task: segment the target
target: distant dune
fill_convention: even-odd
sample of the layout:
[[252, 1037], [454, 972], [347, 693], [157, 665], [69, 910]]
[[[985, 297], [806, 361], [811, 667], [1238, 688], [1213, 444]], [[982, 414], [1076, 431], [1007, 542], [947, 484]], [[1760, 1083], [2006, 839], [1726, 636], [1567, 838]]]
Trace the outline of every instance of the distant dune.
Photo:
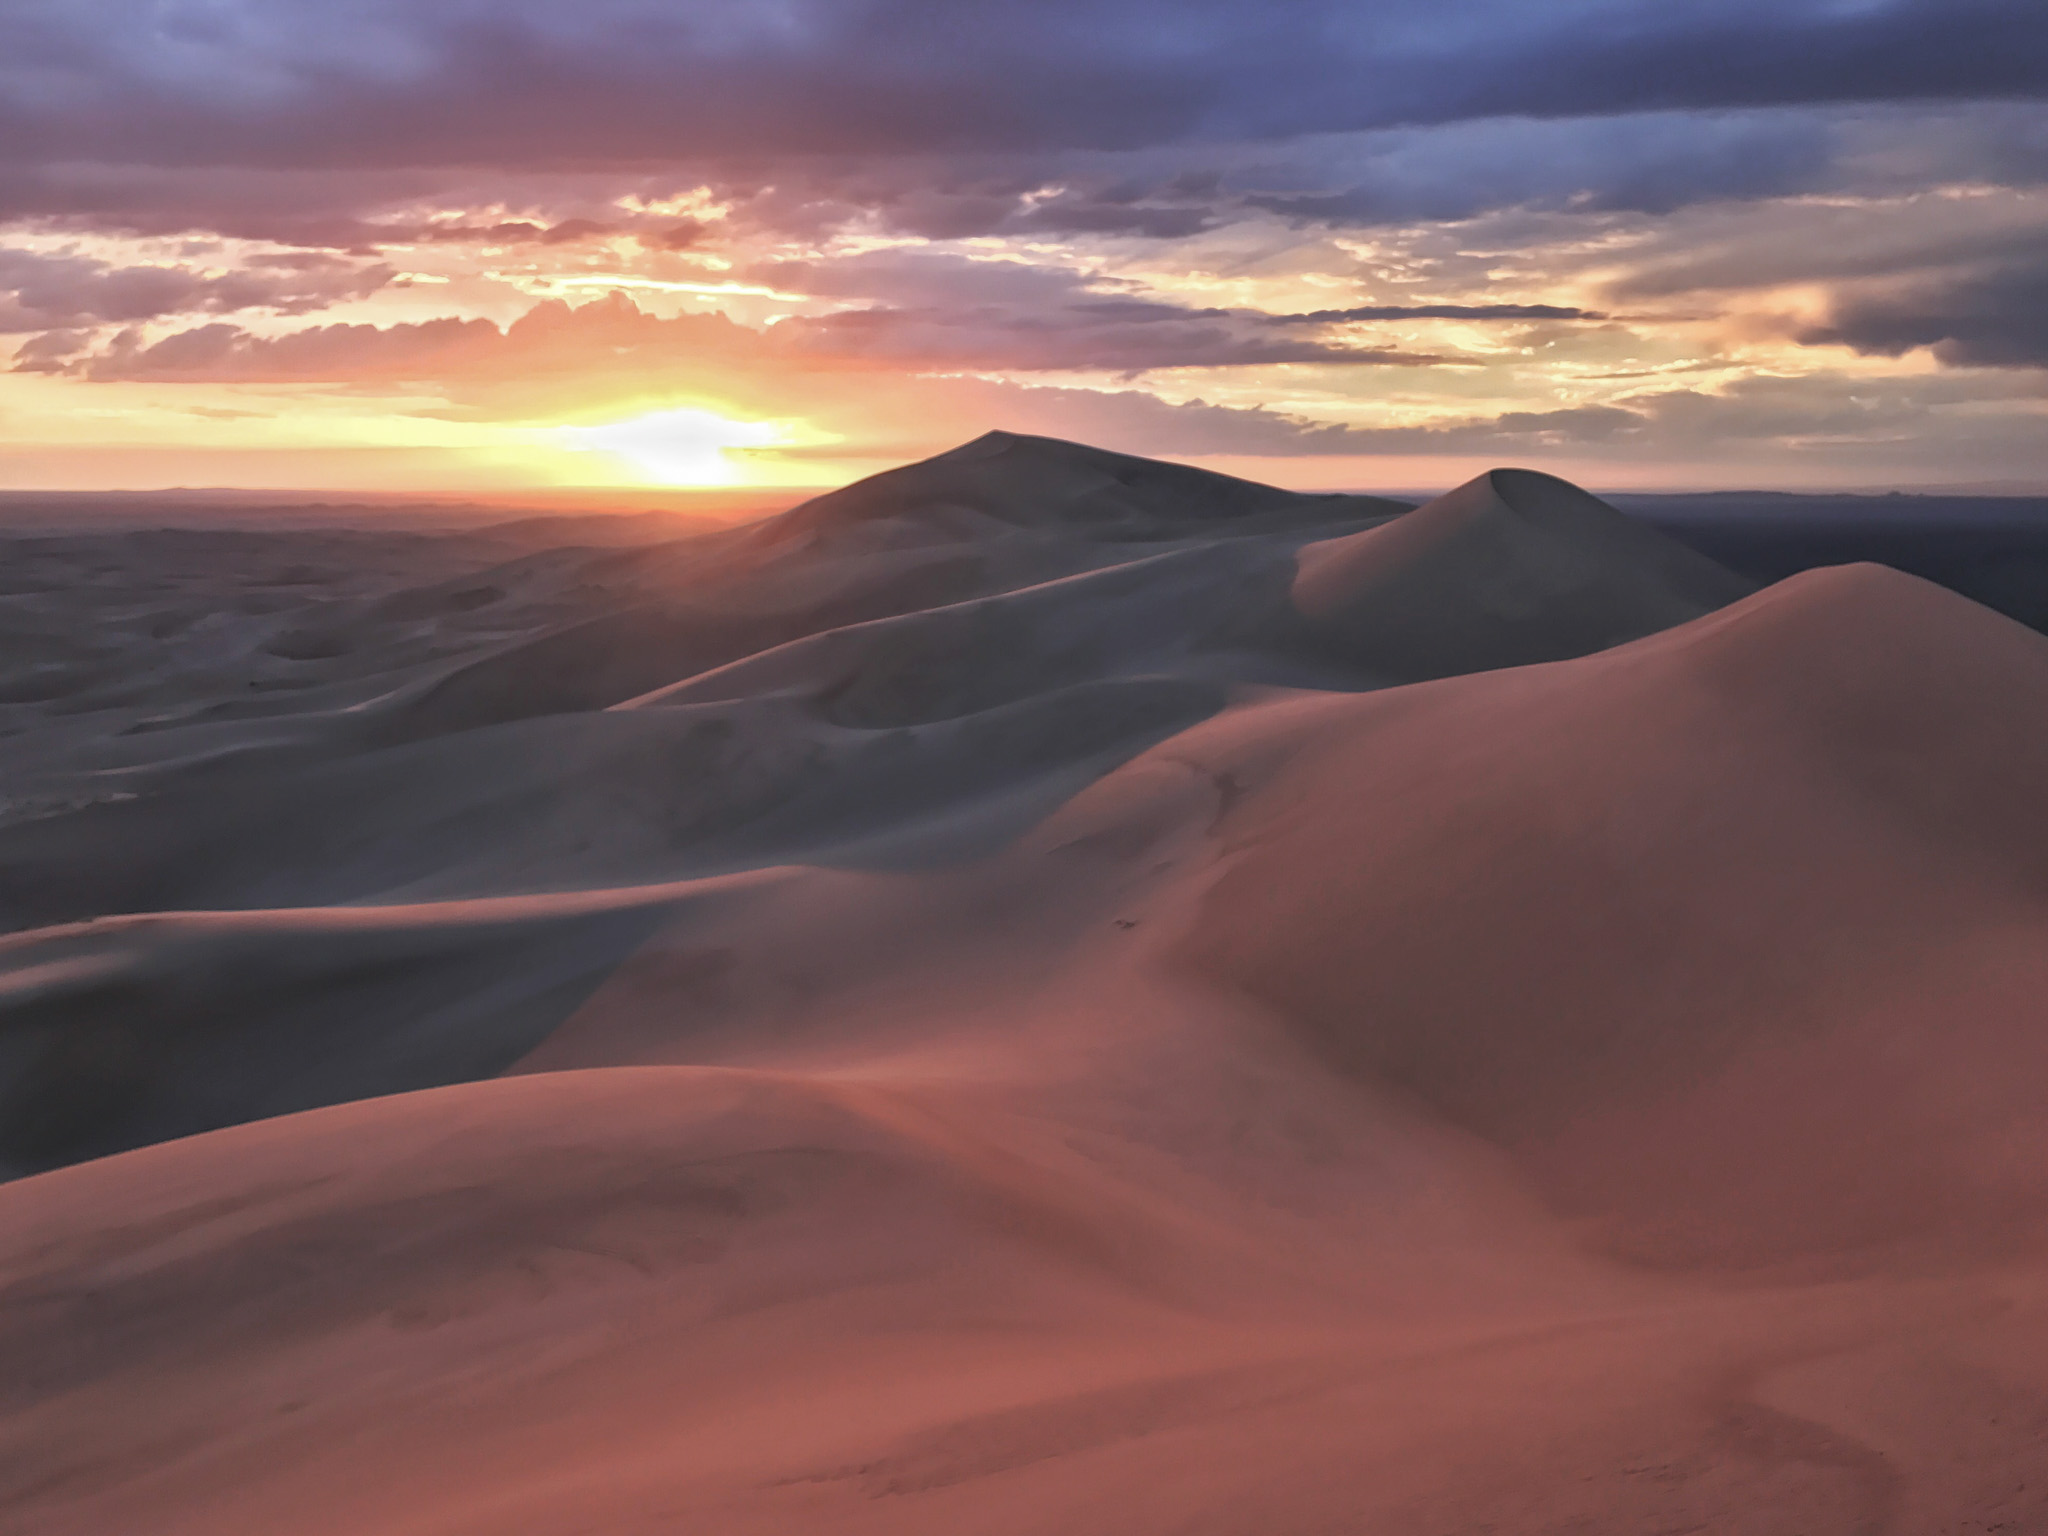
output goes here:
[[999, 433], [744, 526], [598, 543], [567, 524], [449, 531], [189, 529], [20, 537], [0, 569], [0, 1483], [0, 1532], [541, 1536], [586, 1532], [1378, 1536], [1901, 1536], [2048, 1530], [2048, 638], [1925, 580], [1860, 563], [1756, 582], [1561, 480], [1502, 469], [1425, 504], [1301, 494], [1039, 438]]

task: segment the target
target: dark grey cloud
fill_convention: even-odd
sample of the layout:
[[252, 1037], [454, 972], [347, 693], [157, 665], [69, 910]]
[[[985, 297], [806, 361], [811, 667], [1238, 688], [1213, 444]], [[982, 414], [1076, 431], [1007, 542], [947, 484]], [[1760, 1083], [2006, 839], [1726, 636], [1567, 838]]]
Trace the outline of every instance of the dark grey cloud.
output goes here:
[[400, 170], [301, 172], [228, 167], [149, 167], [64, 160], [35, 165], [0, 166], [0, 223], [36, 222], [81, 231], [161, 236], [200, 231], [227, 237], [328, 249], [367, 251], [388, 240], [390, 224], [374, 222], [374, 215], [449, 191], [457, 183], [446, 174]]
[[869, 301], [856, 325], [886, 325], [885, 314], [930, 325], [957, 323], [967, 330], [989, 324], [1036, 327], [1051, 332], [1091, 326], [1147, 327], [1226, 326], [1245, 335], [1376, 321], [1451, 320], [1518, 322], [1605, 320], [1601, 313], [1566, 306], [1502, 303], [1424, 303], [1371, 305], [1298, 312], [1272, 312], [1176, 304], [1134, 290], [1130, 284], [1092, 277], [1067, 267], [1031, 264], [1015, 258], [979, 259], [925, 251], [882, 250], [826, 261], [767, 260], [744, 269], [744, 277], [777, 289], [832, 299]]
[[[1998, 394], [1956, 389], [1940, 379], [1816, 381], [1753, 376], [1715, 390], [1653, 389], [1611, 404], [1510, 411], [1420, 425], [1390, 427], [1313, 423], [1285, 417], [1289, 445], [1263, 450], [1277, 453], [1487, 457], [1497, 462], [1598, 459], [1609, 462], [1702, 462], [1732, 455], [1732, 464], [1788, 464], [1848, 453], [1873, 465], [1967, 463], [1968, 444], [2010, 457], [2030, 438], [2039, 391]], [[1970, 407], [1959, 431], [1946, 413], [1958, 404]], [[2048, 465], [2036, 446], [2032, 458]]]
[[1606, 314], [1572, 307], [1537, 304], [1441, 304], [1359, 306], [1341, 309], [1328, 309], [1268, 317], [1278, 323], [1326, 323], [1431, 319], [1521, 321], [1607, 320]]
[[987, 307], [1040, 309], [1089, 302], [1101, 296], [1087, 277], [1064, 266], [1036, 264], [1007, 253], [981, 260], [950, 253], [915, 250], [885, 249], [815, 260], [776, 259], [757, 262], [738, 270], [742, 278], [777, 289], [828, 299], [959, 309]]
[[0, 167], [0, 225], [32, 225], [62, 232], [164, 237], [191, 233], [368, 256], [391, 246], [412, 244], [561, 245], [612, 235], [628, 235], [651, 248], [679, 250], [703, 240], [705, 225], [672, 215], [622, 213], [616, 199], [638, 191], [660, 196], [675, 190], [676, 175], [515, 173], [460, 167], [283, 171], [248, 167], [146, 167], [55, 161], [41, 166]]
[[1715, 389], [1681, 388], [1651, 389], [1604, 406], [1519, 413], [1434, 430], [1461, 444], [1592, 449], [1618, 457], [1675, 458], [1732, 451], [1738, 464], [1759, 453], [1891, 455], [1900, 460], [1957, 448], [1972, 439], [2004, 443], [2029, 435], [2048, 383], [1986, 388], [1961, 374], [1894, 379], [1808, 378], [1750, 375]]
[[1946, 196], [1936, 193], [1875, 206], [1852, 198], [1817, 205], [1800, 202], [1668, 220], [1639, 240], [1625, 271], [1610, 283], [1607, 292], [1618, 300], [1653, 300], [1799, 283], [1824, 282], [1845, 291], [1879, 280], [1933, 276], [1984, 263], [2025, 263], [2048, 251], [2041, 206], [2014, 199]]
[[1159, 240], [1179, 239], [1210, 229], [1223, 221], [1223, 212], [1215, 207], [1088, 198], [1068, 195], [1032, 206], [1025, 212], [1006, 218], [993, 234], [1116, 235]]
[[[710, 249], [755, 238], [815, 243], [851, 227], [946, 241], [975, 237], [1177, 241], [1250, 218], [1361, 229], [1463, 219], [1505, 209], [1554, 210], [1579, 218], [1666, 212], [1704, 202], [1819, 194], [1878, 199], [1954, 183], [2024, 187], [2048, 183], [2048, 113], [2025, 103], [1661, 113], [1540, 121], [1493, 118], [1422, 128], [1307, 137], [1282, 143], [1178, 144], [1137, 151], [949, 152], [724, 157], [707, 155], [575, 170], [467, 166], [325, 167], [139, 167], [72, 161], [0, 166], [0, 224], [30, 222], [62, 230], [160, 235], [191, 231], [365, 254], [396, 244], [459, 241], [502, 245], [628, 234], [650, 249]], [[676, 220], [621, 211], [620, 198], [659, 199], [705, 184], [732, 215], [678, 237]]]
[[1338, 328], [1362, 322], [1446, 319], [1529, 323], [1605, 318], [1584, 310], [1546, 305], [1448, 303], [1370, 306], [1291, 313], [1181, 305], [1066, 268], [916, 251], [878, 251], [827, 262], [774, 261], [756, 264], [745, 275], [777, 289], [860, 303], [832, 314], [785, 319], [772, 329], [780, 343], [801, 352], [882, 361], [920, 369], [998, 372], [1075, 370], [1135, 374], [1160, 369], [1287, 364], [1414, 365], [1447, 361], [1443, 356], [1361, 339]]
[[609, 163], [700, 155], [1134, 148], [1517, 115], [1552, 117], [1851, 101], [2039, 99], [2048, 88], [2048, 22], [2036, 0], [1580, 0], [1379, 0], [1042, 0], [1004, 7], [975, 0], [587, 0], [573, 8], [543, 0], [16, 0], [0, 13], [0, 158], [21, 165], [61, 158], [125, 163], [296, 166]]
[[1427, 127], [1315, 136], [1281, 143], [1191, 144], [1121, 154], [925, 155], [819, 165], [783, 164], [773, 186], [737, 194], [737, 219], [806, 239], [857, 221], [924, 238], [1105, 236], [1174, 240], [1250, 219], [1364, 230], [1464, 220], [1508, 210], [1554, 211], [1584, 222], [1664, 215], [1698, 205], [1822, 196], [1848, 201], [1892, 199], [1947, 185], [2033, 187], [2048, 184], [2048, 113], [2032, 103], [1668, 111], [1539, 121], [1497, 117]]
[[1107, 302], [1041, 312], [868, 308], [786, 320], [774, 327], [776, 338], [799, 353], [880, 362], [923, 370], [968, 370], [992, 372], [1099, 371], [1131, 376], [1155, 370], [1305, 364], [1349, 366], [1413, 366], [1447, 361], [1440, 355], [1330, 340], [1275, 335], [1266, 317], [1229, 311], [1190, 311], [1167, 305]]
[[482, 380], [509, 370], [562, 374], [638, 371], [651, 376], [682, 364], [710, 361], [729, 367], [860, 367], [912, 372], [1105, 372], [1133, 376], [1154, 370], [1297, 364], [1340, 366], [1418, 366], [1445, 360], [1433, 354], [1293, 333], [1292, 317], [1114, 300], [1043, 306], [920, 308], [874, 306], [787, 320], [758, 332], [714, 313], [656, 317], [618, 295], [577, 309], [550, 300], [504, 330], [486, 320], [447, 318], [390, 325], [331, 324], [266, 337], [222, 320], [151, 337], [138, 327], [126, 330], [100, 346], [82, 345], [80, 332], [41, 341], [17, 356], [16, 367], [71, 373], [91, 380], [234, 381]]
[[1850, 198], [1889, 198], [1946, 185], [2029, 187], [2048, 183], [2048, 114], [2029, 102], [1959, 106], [1891, 103], [1885, 106], [1653, 112], [1544, 121], [1498, 118], [1313, 141], [1231, 164], [1222, 184], [1245, 207], [1265, 210], [1299, 224], [1363, 228], [1458, 220], [1509, 208], [1563, 211], [1584, 219], [1607, 215], [1663, 215], [1699, 204], [1752, 201], [1818, 194]]
[[1294, 224], [1370, 229], [1462, 220], [1510, 209], [1560, 212], [1581, 220], [1670, 213], [1697, 205], [1823, 195], [1845, 200], [1883, 200], [1947, 185], [2033, 187], [2048, 184], [2048, 113], [2026, 102], [1665, 112], [1541, 121], [1489, 118], [1430, 127], [1315, 136], [1281, 144], [1185, 145], [1119, 154], [927, 155], [779, 165], [772, 184], [752, 188], [707, 170], [742, 222], [808, 239], [858, 220], [929, 239], [1095, 235], [1174, 240], [1252, 218], [1280, 217]]
[[485, 319], [445, 317], [383, 326], [347, 323], [317, 325], [267, 336], [223, 320], [186, 328], [152, 340], [140, 329], [125, 330], [96, 351], [70, 358], [67, 370], [96, 381], [151, 379], [167, 382], [493, 383], [520, 374], [544, 381], [572, 375], [651, 374], [701, 360], [728, 366], [762, 360], [767, 354], [760, 334], [716, 314], [650, 315], [617, 294], [579, 307], [546, 300], [505, 328]]
[[1386, 136], [1357, 164], [1299, 190], [1252, 191], [1244, 202], [1298, 222], [1347, 226], [1456, 219], [1508, 205], [1566, 208], [1582, 213], [1622, 212], [1661, 213], [1702, 201], [1774, 197], [1832, 186], [1841, 181], [1854, 128], [1827, 112], [1664, 113], [1536, 125], [1496, 120]]
[[1888, 293], [1859, 295], [1840, 302], [1828, 325], [1805, 332], [1800, 339], [1812, 344], [1841, 344], [1865, 354], [1897, 356], [1924, 346], [1945, 364], [1963, 367], [2048, 367], [2048, 247], [2034, 259], [1987, 265], [1912, 284]]
[[0, 248], [0, 334], [70, 330], [198, 313], [226, 314], [255, 309], [295, 316], [372, 293], [394, 276], [388, 267], [359, 265], [322, 257], [260, 261], [218, 274], [192, 265], [114, 265], [84, 256], [44, 254]]

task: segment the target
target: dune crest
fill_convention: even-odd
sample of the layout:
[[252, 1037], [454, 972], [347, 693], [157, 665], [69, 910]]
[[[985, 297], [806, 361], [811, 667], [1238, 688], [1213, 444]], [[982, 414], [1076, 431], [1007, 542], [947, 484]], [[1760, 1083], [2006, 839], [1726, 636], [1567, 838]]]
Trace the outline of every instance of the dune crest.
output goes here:
[[1423, 505], [1308, 495], [999, 432], [749, 526], [673, 540], [538, 548], [498, 529], [391, 547], [333, 535], [37, 542], [23, 553], [0, 851], [0, 1531], [554, 1536], [555, 1532], [1310, 1533], [1816, 1536], [2048, 1528], [2048, 945], [2048, 640], [1924, 582], [1871, 566], [1814, 571], [1760, 590], [1561, 480], [1501, 469]]

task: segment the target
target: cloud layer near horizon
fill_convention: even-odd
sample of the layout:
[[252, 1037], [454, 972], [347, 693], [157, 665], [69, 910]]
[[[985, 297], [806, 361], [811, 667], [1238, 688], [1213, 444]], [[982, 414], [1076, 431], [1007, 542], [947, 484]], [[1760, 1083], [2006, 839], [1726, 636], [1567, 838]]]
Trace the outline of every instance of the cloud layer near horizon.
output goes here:
[[[178, 411], [243, 412], [276, 448], [331, 432], [373, 443], [379, 418], [408, 442], [456, 441], [686, 404], [799, 424], [785, 464], [857, 467], [1004, 424], [1182, 456], [1295, 455], [1327, 480], [1370, 483], [1377, 461], [1513, 456], [1685, 481], [1738, 452], [1759, 480], [2048, 479], [2041, 406], [2048, 355], [2048, 17], [2009, 0], [1601, 0], [1247, 4], [1247, 0], [1054, 0], [1024, 8], [892, 0], [596, 1], [20, 0], [0, 11], [0, 345], [14, 349], [0, 409], [29, 424], [88, 400], [116, 435], [175, 437]], [[220, 431], [192, 451], [233, 454]]]

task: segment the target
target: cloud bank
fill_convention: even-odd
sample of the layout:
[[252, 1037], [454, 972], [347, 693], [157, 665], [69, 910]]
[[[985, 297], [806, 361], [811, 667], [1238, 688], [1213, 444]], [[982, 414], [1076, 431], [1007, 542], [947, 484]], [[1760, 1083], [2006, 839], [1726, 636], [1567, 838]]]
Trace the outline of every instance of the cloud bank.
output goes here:
[[[284, 411], [282, 391], [318, 388], [428, 420], [692, 403], [808, 421], [856, 457], [944, 445], [878, 421], [879, 401], [919, 411], [929, 437], [1002, 400], [1116, 399], [1102, 426], [1131, 425], [1138, 396], [1165, 412], [1142, 430], [1181, 442], [1199, 419], [1221, 452], [1351, 457], [1518, 450], [1664, 456], [1676, 467], [1756, 442], [1831, 474], [1876, 444], [2044, 475], [2036, 382], [2048, 359], [2048, 15], [2016, 0], [1384, 0], [1090, 0], [998, 7], [939, 0], [586, 0], [18, 0], [0, 10], [0, 346], [12, 348], [0, 409], [176, 387], [199, 409]], [[1786, 430], [1751, 430], [1762, 397]]]

